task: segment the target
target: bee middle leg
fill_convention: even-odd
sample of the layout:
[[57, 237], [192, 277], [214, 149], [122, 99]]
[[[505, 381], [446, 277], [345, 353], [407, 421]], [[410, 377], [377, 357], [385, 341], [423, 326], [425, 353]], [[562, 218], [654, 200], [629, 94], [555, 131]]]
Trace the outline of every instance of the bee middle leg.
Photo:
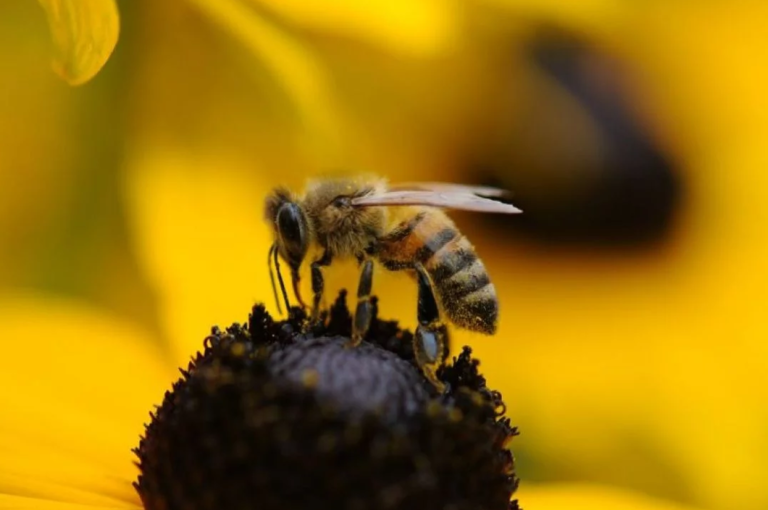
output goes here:
[[417, 264], [414, 268], [417, 274], [418, 282], [418, 303], [417, 314], [418, 324], [413, 340], [415, 357], [425, 376], [440, 392], [444, 391], [445, 385], [437, 378], [436, 371], [447, 355], [448, 343], [448, 334], [446, 326], [441, 322], [439, 310], [431, 282], [423, 266]]
[[332, 258], [330, 251], [325, 251], [320, 259], [319, 259], [311, 263], [311, 274], [313, 297], [311, 316], [312, 322], [316, 322], [319, 316], [319, 309], [324, 289], [324, 279], [322, 274], [321, 267], [330, 265]]
[[373, 306], [371, 302], [371, 297], [373, 270], [373, 263], [371, 259], [362, 259], [362, 266], [357, 295], [358, 301], [353, 322], [353, 329], [351, 339], [348, 346], [355, 346], [360, 344], [367, 333], [371, 323], [373, 312]]

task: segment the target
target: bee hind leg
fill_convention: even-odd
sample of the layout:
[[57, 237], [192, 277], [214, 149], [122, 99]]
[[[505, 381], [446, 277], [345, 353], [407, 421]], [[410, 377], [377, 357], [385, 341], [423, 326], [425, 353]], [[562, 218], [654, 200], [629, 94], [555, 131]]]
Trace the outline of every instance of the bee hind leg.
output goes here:
[[373, 315], [373, 305], [371, 298], [373, 271], [373, 262], [369, 259], [363, 259], [362, 266], [357, 294], [358, 301], [353, 321], [352, 336], [348, 346], [353, 347], [359, 345], [367, 333], [370, 326]]
[[431, 282], [424, 267], [417, 263], [415, 267], [418, 279], [418, 303], [417, 316], [419, 324], [414, 335], [413, 344], [416, 359], [426, 378], [441, 392], [445, 390], [445, 385], [437, 378], [436, 371], [445, 359], [448, 351], [448, 334], [446, 326], [441, 322], [439, 310]]

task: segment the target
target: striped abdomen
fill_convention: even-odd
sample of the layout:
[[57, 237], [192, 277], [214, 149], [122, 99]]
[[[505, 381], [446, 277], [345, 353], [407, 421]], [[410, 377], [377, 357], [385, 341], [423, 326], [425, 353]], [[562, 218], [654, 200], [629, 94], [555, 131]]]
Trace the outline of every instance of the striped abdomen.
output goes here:
[[378, 257], [384, 266], [393, 270], [412, 268], [416, 262], [422, 264], [430, 276], [436, 295], [447, 318], [456, 325], [470, 330], [491, 334], [496, 330], [498, 315], [498, 303], [495, 289], [482, 262], [477, 256], [471, 243], [456, 228], [453, 223], [441, 210], [423, 209], [418, 214], [396, 226], [380, 243]]

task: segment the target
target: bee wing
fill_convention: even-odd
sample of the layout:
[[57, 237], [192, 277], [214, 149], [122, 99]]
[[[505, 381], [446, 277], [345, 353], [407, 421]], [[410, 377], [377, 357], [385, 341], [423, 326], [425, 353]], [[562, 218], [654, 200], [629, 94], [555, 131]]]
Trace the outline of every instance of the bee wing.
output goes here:
[[389, 191], [362, 196], [352, 199], [352, 205], [361, 207], [372, 206], [395, 206], [418, 205], [488, 213], [521, 213], [522, 211], [512, 205], [481, 197], [477, 195], [463, 191], [405, 191]]
[[416, 190], [442, 192], [463, 192], [485, 197], [501, 197], [510, 195], [509, 190], [487, 186], [482, 186], [458, 184], [441, 182], [412, 182], [406, 183], [393, 184], [388, 187], [390, 191], [399, 191]]

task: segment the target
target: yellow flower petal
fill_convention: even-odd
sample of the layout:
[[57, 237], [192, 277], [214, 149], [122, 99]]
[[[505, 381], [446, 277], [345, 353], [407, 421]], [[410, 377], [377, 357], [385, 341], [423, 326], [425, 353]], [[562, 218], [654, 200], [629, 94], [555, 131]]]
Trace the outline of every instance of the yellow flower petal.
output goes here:
[[0, 322], [3, 326], [3, 354], [0, 358], [0, 408], [4, 411], [0, 426], [0, 493], [129, 509], [139, 502], [130, 484], [136, 475], [131, 449], [137, 444], [152, 405], [160, 402], [174, 372], [160, 363], [160, 354], [151, 346], [150, 339], [134, 328], [75, 303], [37, 296], [13, 295], [0, 299]]
[[309, 133], [305, 142], [311, 145], [310, 149], [318, 154], [318, 157], [335, 162], [338, 154], [340, 120], [337, 116], [335, 101], [325, 71], [319, 64], [306, 46], [298, 39], [290, 37], [239, 0], [190, 0], [193, 4], [240, 39], [277, 78], [295, 104]]
[[144, 151], [145, 157], [132, 163], [128, 176], [127, 195], [133, 231], [140, 261], [157, 292], [165, 327], [175, 346], [174, 363], [185, 366], [191, 355], [198, 351], [213, 325], [224, 327], [234, 322], [244, 322], [252, 306], [257, 302], [265, 302], [273, 310], [273, 300], [267, 265], [268, 249], [271, 243], [270, 234], [263, 220], [263, 198], [267, 188], [259, 182], [254, 169], [220, 155], [203, 156], [186, 152], [154, 150]]
[[[613, 43], [627, 59], [648, 104], [638, 101], [664, 130], [686, 181], [686, 201], [667, 245], [633, 254], [599, 256], [565, 250], [538, 249], [476, 236], [477, 246], [500, 290], [501, 324], [497, 338], [471, 338], [490, 384], [507, 396], [510, 413], [524, 434], [517, 447], [547, 476], [567, 476], [641, 488], [655, 494], [669, 494], [709, 508], [763, 509], [768, 505], [765, 425], [768, 421], [768, 350], [765, 312], [768, 208], [767, 156], [761, 142], [768, 130], [768, 106], [764, 92], [768, 84], [766, 66], [756, 66], [768, 49], [763, 23], [768, 13], [764, 4], [693, 4], [674, 2], [638, 10]], [[456, 335], [454, 346], [470, 337]]]
[[571, 2], [567, 0], [483, 0], [486, 4], [503, 9], [510, 18], [525, 23], [537, 23], [541, 22], [585, 30], [590, 37], [608, 31], [614, 31], [622, 26], [621, 22], [626, 19], [630, 11], [626, 3], [615, 0], [586, 0], [578, 2]]
[[622, 510], [695, 510], [690, 507], [671, 502], [648, 497], [644, 495], [621, 490], [610, 487], [582, 484], [542, 484], [530, 486], [522, 486], [517, 496], [520, 502], [521, 507], [527, 510], [594, 510], [599, 509]]
[[119, 17], [115, 0], [37, 0], [46, 11], [56, 50], [56, 55], [53, 66], [55, 72], [72, 85], [79, 85], [88, 81], [104, 66], [115, 47], [119, 34]]
[[[0, 494], [0, 510], [107, 510], [120, 507], [108, 505], [74, 504], [48, 500], [44, 500], [14, 495]], [[139, 506], [132, 508], [142, 508]]]
[[455, 40], [458, 21], [454, 3], [440, 0], [421, 0], [416, 2], [405, 0], [377, 0], [365, 2], [350, 0], [321, 1], [317, 0], [250, 0], [251, 2], [264, 4], [287, 19], [304, 27], [356, 38], [370, 42], [391, 51], [412, 56], [428, 56], [443, 50]]

